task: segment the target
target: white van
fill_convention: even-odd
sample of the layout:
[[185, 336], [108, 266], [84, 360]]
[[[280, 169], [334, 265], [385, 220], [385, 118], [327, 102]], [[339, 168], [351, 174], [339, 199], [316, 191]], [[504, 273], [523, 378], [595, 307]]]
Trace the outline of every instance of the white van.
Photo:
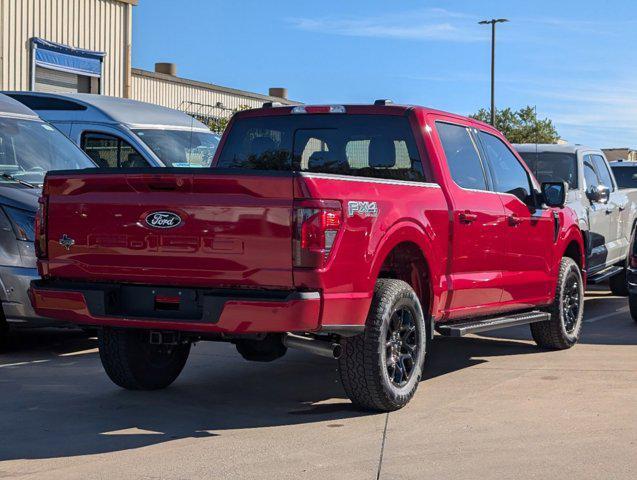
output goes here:
[[183, 112], [139, 101], [101, 95], [33, 92], [2, 92], [33, 110], [42, 118], [57, 128], [85, 151], [93, 161], [103, 168], [170, 167], [209, 167], [219, 142], [220, 137], [210, 131], [207, 126]]

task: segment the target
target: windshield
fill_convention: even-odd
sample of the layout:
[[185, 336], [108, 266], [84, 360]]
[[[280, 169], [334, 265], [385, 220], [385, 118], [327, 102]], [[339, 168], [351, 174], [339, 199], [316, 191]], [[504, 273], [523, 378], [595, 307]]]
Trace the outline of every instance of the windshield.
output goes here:
[[616, 167], [612, 166], [611, 167], [619, 188], [637, 188], [637, 165], [634, 166], [620, 166]]
[[575, 154], [552, 152], [519, 152], [521, 156], [540, 183], [544, 182], [567, 181], [570, 190], [578, 188], [577, 173], [577, 160]]
[[134, 131], [165, 165], [171, 167], [209, 167], [211, 163], [218, 145], [220, 137], [212, 132], [182, 130], [140, 129]]
[[88, 157], [66, 137], [56, 129], [48, 124], [38, 121], [12, 118], [8, 117], [0, 117], [0, 176], [0, 183], [22, 181], [38, 186], [43, 184], [46, 172], [50, 170], [61, 170], [87, 168], [95, 167]]

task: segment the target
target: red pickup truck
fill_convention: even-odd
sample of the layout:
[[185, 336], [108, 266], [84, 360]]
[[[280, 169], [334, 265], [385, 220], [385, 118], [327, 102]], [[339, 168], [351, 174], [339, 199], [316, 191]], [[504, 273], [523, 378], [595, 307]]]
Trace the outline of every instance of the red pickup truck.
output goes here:
[[454, 336], [528, 323], [538, 346], [561, 350], [577, 343], [582, 326], [584, 275], [583, 241], [573, 211], [563, 208], [566, 190], [564, 182], [539, 184], [501, 134], [485, 123], [439, 111], [378, 101], [373, 105], [267, 107], [238, 113], [231, 122], [210, 169], [142, 169], [50, 172], [47, 176], [35, 229], [41, 279], [33, 282], [29, 295], [38, 314], [99, 328], [99, 351], [107, 374], [117, 384], [128, 389], [157, 389], [172, 384], [185, 365], [192, 342], [203, 340], [231, 341], [246, 360], [269, 361], [280, 357], [291, 347], [337, 358], [344, 391], [361, 408], [389, 411], [403, 407], [415, 393], [434, 332]]

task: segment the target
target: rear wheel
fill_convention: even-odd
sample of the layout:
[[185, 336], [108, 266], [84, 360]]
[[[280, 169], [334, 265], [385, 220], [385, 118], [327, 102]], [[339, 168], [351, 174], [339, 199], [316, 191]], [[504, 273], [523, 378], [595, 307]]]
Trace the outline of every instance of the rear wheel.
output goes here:
[[186, 343], [174, 345], [152, 345], [149, 340], [149, 332], [144, 330], [132, 330], [110, 329], [105, 328], [99, 332], [99, 349], [101, 361], [108, 376], [114, 383], [123, 388], [131, 390], [155, 390], [167, 387], [178, 377], [186, 363], [190, 350], [190, 344]]
[[530, 324], [533, 338], [539, 347], [549, 349], [568, 349], [578, 342], [581, 334], [583, 319], [584, 295], [583, 283], [580, 269], [573, 259], [566, 257], [561, 260], [555, 298], [550, 310], [551, 318], [547, 321]]
[[634, 321], [637, 322], [637, 293], [630, 293], [629, 296], [629, 307], [631, 316]]
[[422, 374], [427, 345], [427, 335], [424, 317], [419, 299], [413, 289], [405, 281], [390, 279], [379, 279], [376, 284], [374, 295], [366, 323], [365, 332], [357, 336], [342, 339], [343, 352], [339, 360], [339, 370], [343, 386], [348, 396], [356, 406], [364, 409], [380, 411], [393, 411], [401, 408], [409, 402], [415, 393]]
[[6, 347], [8, 343], [9, 326], [4, 316], [1, 305], [0, 306], [0, 351]]
[[627, 275], [627, 271], [629, 263], [630, 257], [632, 251], [635, 238], [635, 228], [633, 227], [631, 234], [627, 256], [625, 261], [623, 270], [618, 275], [614, 276], [609, 279], [609, 287], [612, 293], [617, 296], [629, 296]]
[[627, 273], [625, 267], [620, 273], [614, 276], [609, 279], [609, 287], [613, 295], [620, 296], [628, 296]]
[[282, 357], [286, 354], [287, 350], [281, 339], [281, 335], [273, 334], [268, 334], [262, 339], [242, 339], [235, 342], [237, 350], [245, 360], [259, 362], [270, 362]]

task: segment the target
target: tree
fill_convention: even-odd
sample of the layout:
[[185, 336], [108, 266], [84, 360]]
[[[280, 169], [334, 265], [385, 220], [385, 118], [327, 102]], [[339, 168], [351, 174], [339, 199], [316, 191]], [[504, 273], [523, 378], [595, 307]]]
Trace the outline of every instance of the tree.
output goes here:
[[[506, 138], [512, 143], [556, 143], [560, 138], [555, 127], [550, 119], [546, 118], [542, 119], [538, 119], [535, 109], [529, 105], [514, 112], [511, 108], [506, 108], [502, 110], [496, 110], [496, 128], [503, 133]], [[490, 119], [490, 111], [483, 108], [470, 117], [487, 123]]]
[[219, 134], [223, 133], [233, 115], [240, 111], [246, 110], [252, 107], [245, 105], [240, 105], [239, 107], [232, 110], [229, 117], [207, 117], [199, 118], [202, 122], [206, 124], [212, 131]]

